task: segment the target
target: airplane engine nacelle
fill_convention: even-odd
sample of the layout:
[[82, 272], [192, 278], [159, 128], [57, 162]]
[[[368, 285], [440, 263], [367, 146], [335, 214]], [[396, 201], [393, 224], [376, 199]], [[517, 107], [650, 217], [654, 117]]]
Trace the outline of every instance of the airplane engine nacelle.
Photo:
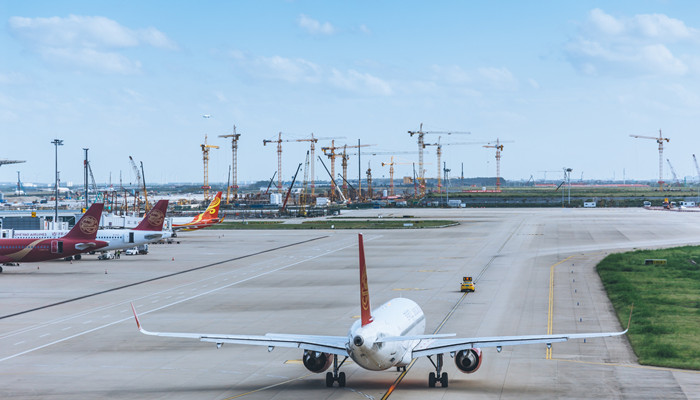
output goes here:
[[330, 366], [334, 357], [328, 353], [317, 352], [309, 350], [304, 350], [303, 359], [303, 363], [306, 368], [310, 371], [316, 373], [320, 373], [326, 371]]
[[468, 373], [472, 373], [476, 372], [479, 368], [483, 359], [481, 350], [478, 348], [473, 348], [457, 352], [454, 358], [456, 366], [461, 372]]

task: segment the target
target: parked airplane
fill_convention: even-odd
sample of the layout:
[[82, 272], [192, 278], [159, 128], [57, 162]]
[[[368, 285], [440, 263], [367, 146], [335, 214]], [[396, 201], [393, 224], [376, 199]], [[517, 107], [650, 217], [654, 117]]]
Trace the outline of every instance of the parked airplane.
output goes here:
[[45, 238], [21, 239], [0, 239], [0, 263], [33, 262], [49, 260], [68, 257], [89, 251], [99, 249], [106, 246], [107, 242], [95, 239], [103, 207], [103, 203], [94, 203], [69, 232], [64, 236], [52, 239]]
[[[461, 372], [472, 373], [478, 371], [483, 359], [481, 347], [496, 347], [500, 353], [502, 346], [526, 344], [545, 343], [550, 347], [551, 343], [577, 339], [624, 335], [628, 329], [620, 332], [541, 335], [458, 338], [449, 338], [455, 334], [424, 334], [425, 316], [418, 304], [406, 298], [394, 298], [373, 311], [370, 307], [362, 234], [358, 234], [359, 252], [361, 318], [354, 322], [346, 336], [328, 336], [268, 333], [264, 335], [227, 335], [196, 333], [176, 333], [150, 332], [143, 328], [132, 303], [132, 308], [138, 329], [144, 334], [154, 336], [197, 339], [201, 341], [215, 343], [219, 348], [225, 343], [267, 346], [270, 352], [275, 347], [290, 347], [304, 349], [302, 360], [305, 367], [312, 372], [321, 373], [333, 365], [333, 372], [326, 373], [326, 386], [331, 387], [336, 381], [340, 387], [345, 386], [345, 373], [338, 371], [348, 357], [364, 369], [376, 371], [404, 367], [410, 364], [414, 358], [427, 356], [437, 371], [429, 373], [428, 384], [433, 388], [438, 381], [443, 388], [448, 386], [448, 373], [442, 371], [444, 352], [453, 355], [457, 367]], [[338, 356], [345, 358], [338, 363]], [[436, 363], [431, 357], [436, 355]]]
[[[153, 242], [171, 237], [172, 233], [169, 231], [162, 231], [168, 204], [168, 200], [159, 200], [139, 224], [136, 228], [128, 230], [124, 229], [101, 229], [97, 231], [96, 238], [109, 244], [98, 251], [105, 251], [125, 249]], [[13, 238], [56, 238], [65, 235], [67, 231], [35, 230], [19, 230], [14, 232]], [[75, 255], [76, 259], [80, 259], [80, 255]]]
[[205, 228], [222, 222], [225, 217], [218, 218], [218, 214], [221, 201], [222, 192], [219, 190], [204, 212], [195, 216], [191, 221], [187, 218], [173, 218], [172, 227], [173, 231], [181, 230], [186, 231], [190, 231]]

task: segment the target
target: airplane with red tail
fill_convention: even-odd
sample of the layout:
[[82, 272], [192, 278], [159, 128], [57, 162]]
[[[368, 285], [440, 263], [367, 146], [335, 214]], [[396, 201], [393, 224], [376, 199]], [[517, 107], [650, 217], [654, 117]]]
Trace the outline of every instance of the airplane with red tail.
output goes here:
[[172, 228], [173, 231], [183, 230], [184, 231], [190, 231], [205, 228], [220, 223], [224, 220], [224, 217], [219, 218], [218, 215], [221, 202], [222, 192], [219, 190], [204, 212], [197, 215], [191, 221], [185, 218], [173, 219]]
[[[426, 318], [418, 303], [405, 298], [394, 298], [375, 310], [371, 310], [362, 233], [358, 237], [359, 245], [360, 296], [361, 318], [355, 321], [345, 336], [324, 336], [318, 335], [269, 333], [262, 335], [150, 332], [144, 329], [132, 304], [132, 308], [138, 329], [143, 334], [162, 337], [194, 339], [215, 344], [219, 347], [226, 343], [265, 346], [271, 351], [276, 347], [286, 347], [303, 349], [302, 363], [310, 372], [323, 373], [332, 366], [333, 372], [327, 372], [325, 382], [329, 388], [337, 381], [340, 388], [346, 385], [345, 373], [338, 370], [349, 357], [359, 366], [367, 370], [380, 371], [394, 367], [404, 369], [419, 357], [427, 356], [435, 368], [428, 376], [428, 387], [435, 387], [438, 382], [443, 388], [448, 386], [447, 372], [442, 372], [444, 353], [453, 356], [457, 369], [464, 373], [474, 373], [479, 369], [484, 357], [481, 348], [494, 346], [499, 353], [503, 346], [541, 343], [551, 347], [552, 343], [576, 339], [611, 337], [625, 334], [627, 329], [621, 332], [581, 333], [455, 338], [455, 334], [425, 334]], [[344, 358], [339, 362], [339, 356]]]
[[44, 261], [69, 257], [82, 253], [99, 249], [109, 245], [104, 241], [95, 239], [100, 223], [104, 203], [94, 203], [67, 234], [61, 237], [53, 239], [38, 239], [34, 238], [18, 239], [0, 239], [0, 263], [4, 264], [11, 263]]

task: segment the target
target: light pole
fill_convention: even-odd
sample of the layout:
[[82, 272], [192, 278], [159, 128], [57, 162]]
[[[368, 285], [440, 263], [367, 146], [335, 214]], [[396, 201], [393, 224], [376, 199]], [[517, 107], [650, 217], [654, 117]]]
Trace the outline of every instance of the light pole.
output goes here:
[[54, 229], [57, 229], [56, 225], [58, 218], [58, 194], [59, 190], [58, 181], [57, 156], [57, 150], [58, 146], [63, 146], [63, 140], [58, 139], [54, 139], [51, 143], [55, 145], [55, 208], [54, 225]]

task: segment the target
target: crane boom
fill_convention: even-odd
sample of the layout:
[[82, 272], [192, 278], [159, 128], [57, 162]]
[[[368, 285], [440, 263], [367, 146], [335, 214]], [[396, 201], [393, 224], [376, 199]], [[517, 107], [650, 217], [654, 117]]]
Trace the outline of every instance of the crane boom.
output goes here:
[[662, 132], [663, 131], [659, 130], [659, 136], [655, 137], [638, 135], [629, 135], [629, 137], [655, 140], [658, 144], [659, 158], [659, 180], [658, 182], [660, 191], [664, 191], [663, 190], [663, 141], [670, 142], [670, 138], [666, 138], [662, 136]]

